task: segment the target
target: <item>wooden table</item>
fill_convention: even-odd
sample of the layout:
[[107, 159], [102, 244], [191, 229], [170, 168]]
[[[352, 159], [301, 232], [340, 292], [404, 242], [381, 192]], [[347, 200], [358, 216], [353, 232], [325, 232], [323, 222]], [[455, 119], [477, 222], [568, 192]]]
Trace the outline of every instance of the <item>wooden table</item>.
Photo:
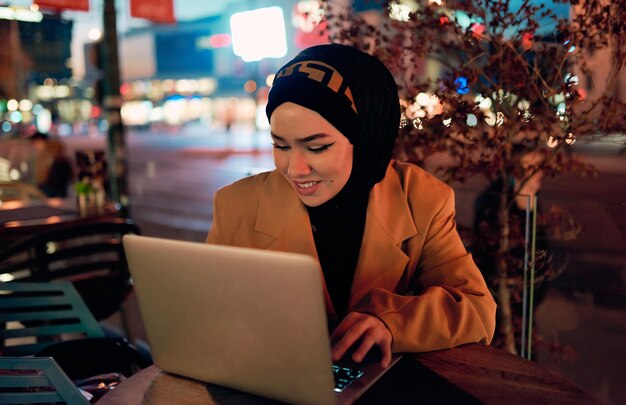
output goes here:
[[99, 209], [80, 210], [77, 206], [76, 198], [49, 198], [44, 200], [20, 201], [11, 201], [0, 203], [0, 243], [6, 244], [41, 230], [48, 229], [52, 226], [62, 226], [85, 222], [92, 222], [101, 218], [109, 218], [117, 216], [115, 209], [109, 205]]
[[[592, 396], [566, 379], [549, 371], [540, 365], [494, 348], [473, 344], [447, 350], [405, 356], [370, 389], [357, 403], [366, 404], [405, 404], [420, 403], [445, 404], [449, 403], [470, 404], [476, 403], [497, 404], [590, 404], [599, 403]], [[108, 405], [166, 404], [264, 404], [273, 402], [263, 398], [173, 375], [162, 371], [155, 366], [151, 366], [123, 382], [101, 399], [97, 404]]]

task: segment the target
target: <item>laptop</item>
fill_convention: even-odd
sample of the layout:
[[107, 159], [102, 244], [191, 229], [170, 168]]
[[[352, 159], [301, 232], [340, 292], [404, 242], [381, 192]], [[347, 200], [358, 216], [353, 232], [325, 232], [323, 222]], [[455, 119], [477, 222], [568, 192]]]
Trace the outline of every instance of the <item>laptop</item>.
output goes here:
[[[161, 370], [198, 380], [289, 403], [309, 404], [352, 403], [399, 360], [395, 354], [389, 368], [383, 370], [378, 361], [351, 364], [348, 372], [343, 365], [332, 365], [321, 272], [317, 260], [306, 255], [179, 241], [131, 235], [125, 235], [123, 243], [154, 362]], [[334, 372], [344, 373], [336, 378]]]

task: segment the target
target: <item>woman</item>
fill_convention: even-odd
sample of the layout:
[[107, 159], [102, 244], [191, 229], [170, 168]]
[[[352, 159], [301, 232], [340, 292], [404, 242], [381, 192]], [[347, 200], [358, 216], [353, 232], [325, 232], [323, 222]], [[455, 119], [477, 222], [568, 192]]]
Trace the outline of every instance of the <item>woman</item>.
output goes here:
[[400, 112], [396, 85], [390, 73], [378, 59], [348, 46], [333, 44], [307, 48], [279, 70], [269, 94], [266, 112], [271, 126], [276, 170], [241, 180], [216, 192], [214, 204], [214, 222], [206, 242], [307, 254], [319, 259], [325, 282], [325, 297], [333, 346], [333, 359], [338, 360], [353, 348], [352, 359], [359, 363], [373, 346], [381, 350], [383, 367], [389, 364], [392, 352], [417, 352], [448, 348], [468, 342], [489, 342], [493, 336], [496, 306], [481, 275], [463, 246], [455, 229], [453, 192], [450, 188], [416, 166], [390, 160], [399, 125]]

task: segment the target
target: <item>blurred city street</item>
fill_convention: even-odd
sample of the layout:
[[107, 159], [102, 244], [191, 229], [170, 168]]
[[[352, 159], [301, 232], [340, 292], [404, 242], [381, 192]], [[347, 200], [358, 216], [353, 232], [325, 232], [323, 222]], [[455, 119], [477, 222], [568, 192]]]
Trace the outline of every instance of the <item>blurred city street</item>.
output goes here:
[[[623, 152], [623, 138], [619, 137], [587, 145], [578, 145], [573, 151], [597, 166], [600, 175], [591, 179], [568, 176], [544, 180], [540, 201], [545, 208], [556, 204], [567, 212], [583, 227], [576, 240], [556, 242], [552, 248], [567, 260], [565, 272], [552, 283], [536, 314], [536, 326], [542, 342], [534, 348], [535, 360], [571, 379], [607, 404], [626, 403], [626, 390], [623, 385], [623, 377], [626, 373], [626, 354], [623, 348], [626, 325], [626, 157]], [[245, 176], [273, 168], [270, 139], [267, 131], [256, 131], [235, 127], [231, 133], [198, 125], [185, 126], [176, 132], [132, 131], [127, 132], [127, 148], [131, 215], [140, 227], [144, 235], [202, 242], [211, 226], [213, 193], [219, 188]], [[458, 224], [472, 226], [473, 198], [488, 184], [484, 178], [472, 178], [464, 184], [455, 185]], [[70, 158], [78, 150], [105, 149], [106, 139], [104, 135], [76, 135], [63, 138]], [[146, 340], [133, 297], [127, 305], [133, 337]]]

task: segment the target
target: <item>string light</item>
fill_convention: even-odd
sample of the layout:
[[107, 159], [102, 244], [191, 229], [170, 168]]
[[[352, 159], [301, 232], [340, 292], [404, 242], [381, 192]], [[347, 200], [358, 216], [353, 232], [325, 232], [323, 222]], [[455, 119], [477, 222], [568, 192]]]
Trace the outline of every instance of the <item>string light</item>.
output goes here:
[[407, 119], [405, 114], [403, 113], [402, 112], [399, 124], [399, 128], [405, 128], [407, 125]]
[[460, 76], [455, 79], [454, 83], [456, 88], [457, 93], [463, 95], [468, 93], [469, 91], [468, 80], [466, 77]]
[[480, 39], [481, 39], [486, 29], [485, 25], [477, 23], [474, 23], [471, 27], [472, 34], [475, 38]]
[[548, 147], [551, 148], [555, 148], [558, 144], [558, 140], [557, 138], [553, 136], [549, 136], [547, 140], [546, 141]]
[[572, 75], [571, 73], [567, 73], [564, 78], [564, 83], [568, 85], [578, 85], [579, 83], [579, 79], [577, 75]]
[[418, 104], [422, 106], [426, 106], [429, 104], [430, 98], [428, 94], [423, 92], [421, 92], [416, 96], [416, 100]]
[[494, 126], [496, 123], [496, 116], [492, 113], [494, 112], [488, 111], [490, 112], [485, 113], [485, 122], [490, 126]]
[[522, 46], [525, 50], [529, 50], [533, 47], [534, 43], [534, 38], [533, 34], [526, 32], [528, 33], [523, 34], [522, 39]]
[[490, 109], [492, 105], [492, 101], [489, 97], [485, 98], [481, 95], [477, 95], [474, 102], [478, 103], [478, 107], [481, 109], [486, 110]]
[[416, 12], [409, 5], [397, 2], [389, 3], [389, 17], [394, 20], [399, 21], [406, 22], [410, 20], [410, 14]]
[[504, 114], [501, 112], [497, 112], [496, 117], [496, 122], [497, 126], [501, 126], [504, 122]]

